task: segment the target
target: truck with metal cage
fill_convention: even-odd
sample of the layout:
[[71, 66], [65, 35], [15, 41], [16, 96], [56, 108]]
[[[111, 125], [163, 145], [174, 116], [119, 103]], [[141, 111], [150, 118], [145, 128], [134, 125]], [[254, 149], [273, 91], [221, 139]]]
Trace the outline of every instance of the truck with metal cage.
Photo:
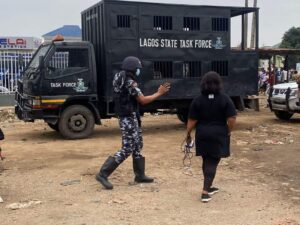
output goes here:
[[[248, 49], [244, 48], [244, 39], [241, 33], [241, 48], [231, 48], [231, 18], [241, 16], [242, 34], [245, 29], [243, 22], [245, 14], [252, 13], [256, 15], [258, 28], [258, 8], [228, 7], [193, 5], [165, 4], [109, 0], [104, 0], [82, 12], [82, 42], [70, 42], [59, 40], [42, 44], [25, 70], [22, 78], [18, 83], [18, 90], [16, 94], [16, 113], [21, 120], [32, 121], [42, 119], [52, 128], [58, 131], [65, 137], [71, 139], [84, 138], [90, 135], [95, 124], [101, 124], [101, 119], [114, 117], [114, 110], [112, 80], [115, 73], [119, 71], [123, 59], [128, 56], [135, 56], [141, 59], [143, 65], [142, 74], [139, 78], [139, 84], [145, 95], [153, 93], [161, 83], [168, 82], [173, 86], [168, 93], [149, 105], [141, 108], [141, 112], [155, 112], [159, 109], [165, 109], [171, 112], [175, 112], [182, 121], [186, 120], [189, 105], [193, 98], [201, 93], [200, 86], [201, 76], [209, 71], [216, 71], [221, 75], [224, 85], [224, 91], [233, 98], [240, 99], [248, 95], [257, 95], [258, 48]], [[258, 46], [258, 31], [256, 35], [256, 46]]]

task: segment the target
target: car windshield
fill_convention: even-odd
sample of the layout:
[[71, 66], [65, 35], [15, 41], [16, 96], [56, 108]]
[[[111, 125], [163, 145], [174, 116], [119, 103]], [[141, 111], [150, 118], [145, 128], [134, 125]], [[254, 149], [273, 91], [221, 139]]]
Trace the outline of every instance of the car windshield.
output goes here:
[[44, 45], [46, 46], [42, 46], [36, 53], [34, 57], [31, 61], [28, 67], [29, 68], [36, 68], [34, 69], [38, 68], [39, 64], [39, 57], [41, 56], [45, 56], [45, 55], [50, 47], [50, 45]]

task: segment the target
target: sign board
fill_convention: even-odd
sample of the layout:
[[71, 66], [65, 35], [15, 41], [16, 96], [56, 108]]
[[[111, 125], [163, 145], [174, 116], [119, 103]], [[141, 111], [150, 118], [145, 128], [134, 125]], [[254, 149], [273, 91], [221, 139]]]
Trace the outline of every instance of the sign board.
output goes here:
[[0, 50], [3, 49], [8, 50], [15, 49], [19, 49], [30, 50], [37, 49], [41, 43], [41, 39], [36, 38], [32, 37], [1, 37], [0, 35]]
[[144, 38], [140, 38], [139, 41], [139, 46], [141, 47], [160, 48], [158, 47], [165, 48], [195, 48], [218, 49], [222, 49], [226, 47], [226, 45], [224, 45], [221, 37], [217, 37], [217, 38], [214, 42], [210, 39], [202, 40], [195, 39], [197, 40], [185, 40], [179, 39], [181, 40], [175, 39], [164, 39]]

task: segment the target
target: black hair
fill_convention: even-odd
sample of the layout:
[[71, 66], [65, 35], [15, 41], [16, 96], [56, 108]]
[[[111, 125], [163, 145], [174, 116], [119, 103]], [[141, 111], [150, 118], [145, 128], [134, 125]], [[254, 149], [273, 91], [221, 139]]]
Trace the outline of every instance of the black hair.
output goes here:
[[215, 94], [219, 93], [222, 89], [222, 81], [220, 76], [217, 72], [211, 71], [209, 72], [207, 72], [203, 77], [200, 85], [202, 94]]

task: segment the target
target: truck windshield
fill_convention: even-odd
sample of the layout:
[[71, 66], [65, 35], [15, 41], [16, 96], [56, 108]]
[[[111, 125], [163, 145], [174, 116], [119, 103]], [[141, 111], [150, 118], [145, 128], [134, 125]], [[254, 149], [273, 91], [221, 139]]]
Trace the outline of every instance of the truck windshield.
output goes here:
[[50, 47], [50, 45], [44, 45], [46, 46], [42, 46], [36, 53], [34, 57], [31, 61], [28, 67], [29, 68], [35, 68], [35, 69], [39, 67], [39, 57], [41, 56], [45, 56], [45, 55], [49, 49]]

